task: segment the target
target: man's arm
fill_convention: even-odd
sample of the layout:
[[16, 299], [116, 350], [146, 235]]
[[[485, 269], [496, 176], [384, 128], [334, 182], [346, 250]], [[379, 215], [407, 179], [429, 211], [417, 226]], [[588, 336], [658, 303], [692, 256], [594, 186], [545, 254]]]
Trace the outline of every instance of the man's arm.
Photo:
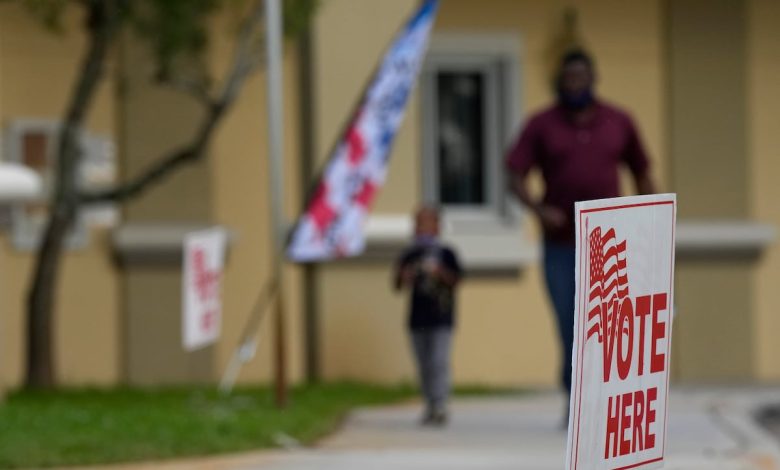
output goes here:
[[656, 186], [648, 170], [643, 173], [638, 175], [634, 175], [635, 184], [637, 193], [641, 195], [652, 194], [657, 192]]
[[530, 194], [526, 182], [526, 176], [519, 173], [510, 173], [509, 180], [510, 189], [520, 202], [534, 213], [538, 213], [541, 204], [535, 200]]
[[507, 168], [509, 172], [509, 185], [512, 192], [531, 212], [535, 214], [544, 228], [549, 231], [555, 231], [564, 227], [566, 223], [566, 214], [558, 208], [546, 205], [532, 196], [529, 191], [526, 182], [529, 171], [539, 163], [541, 152], [540, 144], [542, 136], [539, 119], [531, 119], [526, 127], [521, 133], [517, 141], [507, 156]]
[[558, 208], [543, 204], [542, 202], [535, 200], [528, 190], [527, 182], [527, 177], [520, 173], [514, 172], [510, 174], [510, 187], [514, 195], [532, 212], [536, 215], [545, 229], [554, 231], [562, 228], [566, 223], [566, 215]]
[[637, 193], [641, 195], [657, 193], [656, 186], [651, 176], [650, 162], [638, 130], [632, 120], [629, 116], [627, 119], [629, 136], [628, 143], [624, 156], [625, 163], [627, 164], [633, 175]]

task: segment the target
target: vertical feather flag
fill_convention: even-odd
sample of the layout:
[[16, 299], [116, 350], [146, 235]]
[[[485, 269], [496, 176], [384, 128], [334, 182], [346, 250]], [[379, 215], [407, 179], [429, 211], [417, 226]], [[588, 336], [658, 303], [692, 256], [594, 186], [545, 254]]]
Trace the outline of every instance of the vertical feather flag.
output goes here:
[[368, 86], [357, 110], [326, 165], [316, 189], [292, 234], [286, 255], [295, 262], [310, 262], [359, 255], [365, 247], [364, 225], [372, 203], [384, 182], [391, 148], [404, 116], [410, 94], [416, 82], [423, 61], [439, 0], [426, 0], [418, 9], [393, 42]]

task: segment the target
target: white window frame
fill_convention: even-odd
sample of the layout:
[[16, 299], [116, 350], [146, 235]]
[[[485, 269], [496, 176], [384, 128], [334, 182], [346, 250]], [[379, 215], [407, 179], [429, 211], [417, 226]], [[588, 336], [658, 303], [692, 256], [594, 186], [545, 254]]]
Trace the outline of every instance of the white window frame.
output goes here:
[[485, 137], [487, 150], [485, 176], [485, 204], [469, 206], [442, 205], [445, 222], [445, 230], [455, 234], [493, 232], [504, 229], [515, 230], [522, 216], [519, 206], [508, 193], [504, 165], [504, 153], [519, 127], [521, 104], [520, 100], [521, 78], [520, 53], [520, 40], [515, 34], [439, 33], [433, 36], [421, 78], [422, 156], [422, 194], [425, 202], [439, 204], [438, 144], [436, 139], [438, 135], [437, 120], [438, 107], [435, 81], [437, 72], [444, 70], [469, 70], [482, 71], [486, 77], [487, 95], [485, 100], [486, 116], [491, 122], [487, 123]]
[[[3, 141], [4, 160], [16, 163], [23, 163], [22, 148], [22, 140], [26, 134], [32, 132], [44, 134], [48, 140], [47, 147], [47, 166], [44, 172], [38, 175], [41, 179], [43, 187], [40, 195], [33, 202], [40, 204], [47, 204], [51, 196], [51, 192], [56, 169], [55, 154], [61, 126], [61, 122], [54, 120], [34, 119], [18, 119], [11, 121], [5, 130]], [[16, 249], [22, 251], [33, 251], [39, 247], [44, 229], [44, 219], [30, 217], [25, 206], [17, 204], [11, 208], [11, 231], [13, 244]], [[71, 230], [66, 238], [65, 242], [67, 249], [84, 249], [89, 242], [89, 233], [86, 222], [89, 210], [82, 210], [77, 217]], [[88, 133], [82, 132], [80, 136], [81, 144], [87, 152], [95, 151], [95, 146], [101, 144]]]

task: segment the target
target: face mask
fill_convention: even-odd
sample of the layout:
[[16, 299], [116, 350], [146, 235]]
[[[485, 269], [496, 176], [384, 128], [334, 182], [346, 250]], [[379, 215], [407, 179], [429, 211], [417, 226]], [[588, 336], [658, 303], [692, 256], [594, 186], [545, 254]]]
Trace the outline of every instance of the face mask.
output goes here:
[[430, 235], [416, 235], [415, 238], [415, 244], [423, 246], [430, 246], [436, 244], [437, 240], [437, 237]]
[[587, 89], [577, 94], [566, 93], [561, 90], [558, 91], [558, 102], [567, 109], [575, 111], [584, 109], [594, 102], [594, 97], [591, 89]]

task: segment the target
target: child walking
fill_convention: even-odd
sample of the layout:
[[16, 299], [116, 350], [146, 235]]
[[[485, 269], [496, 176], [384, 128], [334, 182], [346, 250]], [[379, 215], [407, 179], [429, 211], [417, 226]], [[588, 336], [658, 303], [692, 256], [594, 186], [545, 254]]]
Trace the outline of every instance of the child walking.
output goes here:
[[450, 390], [450, 349], [455, 320], [455, 290], [462, 276], [462, 270], [455, 251], [439, 241], [439, 211], [432, 207], [423, 207], [417, 211], [415, 218], [415, 237], [413, 243], [400, 256], [395, 270], [394, 283], [396, 290], [409, 289], [410, 296], [408, 324], [414, 354], [417, 365], [421, 390], [426, 406], [422, 421], [424, 425], [445, 425], [448, 419], [447, 406]]

